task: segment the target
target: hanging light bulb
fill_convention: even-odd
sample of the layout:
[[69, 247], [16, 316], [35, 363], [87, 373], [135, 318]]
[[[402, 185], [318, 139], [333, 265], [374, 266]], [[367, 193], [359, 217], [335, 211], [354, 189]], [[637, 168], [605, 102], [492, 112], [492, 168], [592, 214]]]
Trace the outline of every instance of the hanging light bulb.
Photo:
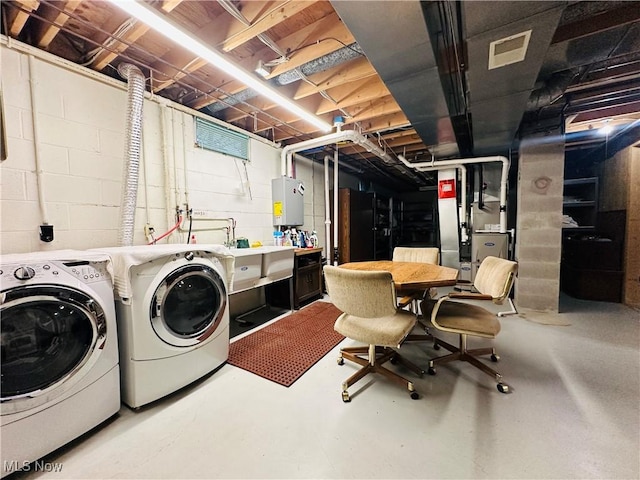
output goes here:
[[610, 120], [606, 120], [605, 124], [598, 130], [600, 134], [604, 136], [608, 136], [613, 130], [613, 126], [610, 124]]

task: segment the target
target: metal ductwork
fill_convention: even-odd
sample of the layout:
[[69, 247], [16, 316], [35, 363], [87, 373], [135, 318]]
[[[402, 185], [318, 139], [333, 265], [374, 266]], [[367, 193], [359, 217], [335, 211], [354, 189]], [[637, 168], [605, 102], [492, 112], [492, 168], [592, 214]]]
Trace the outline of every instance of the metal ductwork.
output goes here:
[[275, 78], [276, 84], [282, 86], [287, 85], [301, 79], [300, 72], [306, 76], [321, 72], [327, 70], [345, 62], [361, 57], [364, 53], [359, 45], [355, 42], [350, 45], [325, 55], [309, 62], [297, 68], [281, 74]]
[[563, 96], [565, 91], [572, 81], [578, 74], [578, 70], [565, 70], [554, 74], [550, 78], [544, 85], [532, 91], [528, 100], [526, 107], [526, 111], [533, 111], [551, 105], [559, 100]]
[[137, 203], [138, 180], [142, 127], [142, 116], [145, 87], [145, 77], [139, 68], [131, 64], [121, 63], [118, 67], [118, 73], [128, 82], [126, 123], [125, 132], [125, 166], [123, 174], [121, 213], [121, 223], [118, 236], [118, 246], [133, 246], [133, 241], [135, 222], [135, 211]]
[[455, 155], [459, 153], [437, 64], [424, 16], [422, 2], [415, 0], [407, 0], [402, 2], [392, 1], [361, 2], [355, 1], [332, 1], [332, 5], [344, 23], [351, 32], [369, 60], [424, 143], [432, 148], [432, 153], [443, 156]]
[[[362, 50], [356, 42], [352, 44], [335, 51], [304, 64], [292, 70], [285, 72], [270, 80], [271, 85], [275, 87], [284, 86], [299, 80], [303, 77], [324, 71], [343, 63], [362, 56], [363, 54]], [[221, 101], [206, 107], [209, 113], [215, 113], [237, 104], [248, 100], [257, 96], [257, 93], [251, 89], [246, 89]]]
[[[467, 80], [470, 88], [469, 107], [473, 124], [474, 155], [505, 153], [510, 149], [533, 90], [546, 54], [567, 2], [544, 2], [532, 1], [510, 2], [475, 1], [461, 2], [468, 57]], [[489, 55], [491, 43], [531, 30], [524, 60], [489, 69]]]

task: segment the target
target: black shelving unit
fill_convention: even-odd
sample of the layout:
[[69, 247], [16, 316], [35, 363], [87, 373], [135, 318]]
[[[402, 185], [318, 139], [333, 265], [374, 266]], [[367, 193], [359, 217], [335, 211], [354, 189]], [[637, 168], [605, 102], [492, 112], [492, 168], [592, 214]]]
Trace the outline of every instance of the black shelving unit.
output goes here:
[[374, 194], [373, 198], [374, 232], [374, 260], [387, 260], [391, 259], [392, 251], [392, 245], [393, 199], [378, 194]]
[[563, 224], [563, 231], [567, 232], [574, 231], [594, 231], [596, 227], [596, 223], [598, 208], [598, 177], [590, 177], [588, 178], [569, 179], [564, 181], [563, 204], [563, 214], [572, 218], [578, 225], [569, 225]]
[[437, 208], [437, 192], [434, 190], [419, 192], [403, 195], [401, 199], [401, 208], [399, 218], [399, 237], [397, 243], [398, 246], [419, 247], [431, 247], [439, 245], [438, 211]]

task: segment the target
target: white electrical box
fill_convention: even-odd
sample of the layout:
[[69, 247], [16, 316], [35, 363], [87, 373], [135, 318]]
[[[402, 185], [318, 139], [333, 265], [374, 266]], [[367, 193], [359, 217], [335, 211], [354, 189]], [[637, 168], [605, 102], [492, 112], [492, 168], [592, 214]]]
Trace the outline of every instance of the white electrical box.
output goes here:
[[272, 180], [272, 192], [273, 226], [300, 226], [304, 224], [304, 186], [302, 182], [294, 178], [286, 177], [281, 177]]

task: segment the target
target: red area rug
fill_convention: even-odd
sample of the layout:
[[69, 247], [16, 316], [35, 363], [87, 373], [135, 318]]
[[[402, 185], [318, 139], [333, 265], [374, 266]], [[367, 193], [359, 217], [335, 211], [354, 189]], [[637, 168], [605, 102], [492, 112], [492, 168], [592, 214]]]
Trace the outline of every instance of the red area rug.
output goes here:
[[342, 312], [329, 302], [316, 301], [312, 304], [257, 331], [230, 344], [228, 363], [285, 386], [289, 387], [311, 367], [345, 338], [333, 330], [334, 322]]

